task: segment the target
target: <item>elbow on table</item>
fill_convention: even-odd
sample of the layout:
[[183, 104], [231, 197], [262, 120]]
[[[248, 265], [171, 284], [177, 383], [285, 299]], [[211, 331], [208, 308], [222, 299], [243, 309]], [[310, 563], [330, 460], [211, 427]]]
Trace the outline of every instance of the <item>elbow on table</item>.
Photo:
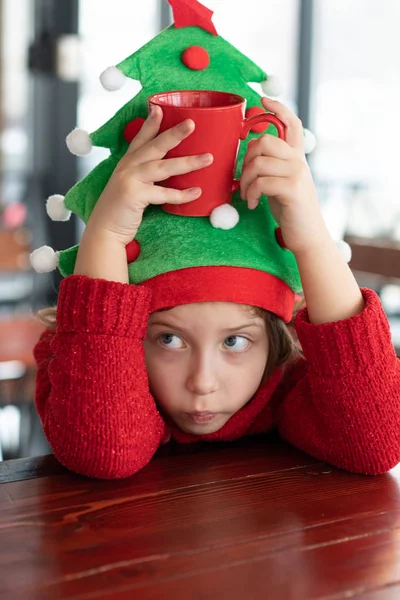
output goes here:
[[158, 443], [142, 445], [132, 443], [128, 444], [115, 442], [107, 445], [103, 439], [101, 444], [97, 443], [90, 444], [86, 443], [78, 443], [76, 436], [72, 443], [64, 444], [49, 439], [54, 455], [59, 462], [70, 471], [90, 478], [110, 480], [129, 477], [137, 473], [149, 463], [158, 447]]
[[394, 440], [393, 437], [388, 436], [385, 440], [376, 437], [374, 442], [367, 440], [360, 444], [355, 441], [343, 440], [341, 444], [337, 444], [332, 441], [328, 445], [318, 444], [292, 444], [315, 458], [335, 467], [355, 474], [374, 475], [386, 474], [400, 463], [400, 436]]
[[346, 457], [343, 464], [337, 465], [348, 471], [359, 474], [372, 475], [381, 475], [389, 472], [400, 463], [400, 449], [397, 439], [397, 447], [387, 443], [379, 448], [372, 449], [372, 447], [358, 448], [356, 454], [350, 457]]
[[398, 456], [393, 459], [389, 459], [385, 456], [381, 457], [375, 457], [374, 461], [370, 461], [369, 463], [366, 463], [363, 473], [367, 475], [379, 475], [384, 474], [390, 472], [394, 468], [400, 463], [400, 456]]
[[100, 461], [96, 460], [85, 462], [77, 460], [67, 454], [55, 451], [54, 454], [58, 461], [69, 470], [80, 475], [94, 479], [113, 480], [126, 478], [134, 475], [146, 466], [150, 461], [154, 453], [148, 456], [137, 457], [126, 461], [113, 461], [112, 459], [105, 461]]
[[74, 413], [70, 415], [53, 410], [48, 410], [42, 422], [46, 437], [57, 460], [70, 471], [92, 478], [103, 479], [120, 479], [134, 475], [149, 463], [159, 446], [164, 432], [164, 424], [155, 408], [151, 413], [147, 412], [144, 419], [128, 410], [110, 410], [100, 405], [101, 410], [97, 409], [96, 418], [93, 418], [93, 411], [79, 411], [78, 415]]

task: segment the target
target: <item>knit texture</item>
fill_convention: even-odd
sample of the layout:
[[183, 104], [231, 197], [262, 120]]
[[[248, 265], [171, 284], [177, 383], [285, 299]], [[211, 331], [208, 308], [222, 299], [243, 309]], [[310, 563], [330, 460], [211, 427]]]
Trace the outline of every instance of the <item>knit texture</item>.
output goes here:
[[250, 403], [237, 413], [216, 433], [200, 436], [186, 434], [163, 420], [149, 391], [142, 341], [146, 332], [151, 302], [149, 291], [141, 286], [126, 285], [72, 275], [61, 282], [56, 332], [46, 331], [36, 346], [35, 355], [38, 367], [36, 405], [47, 437], [58, 460], [69, 469], [91, 477], [110, 479], [133, 475], [148, 463], [161, 443], [171, 437], [181, 443], [237, 439], [245, 435], [268, 432], [276, 427], [283, 438], [316, 458], [352, 472], [374, 474], [386, 472], [400, 461], [400, 362], [396, 357], [391, 341], [389, 326], [378, 297], [372, 290], [362, 289], [365, 305], [363, 312], [350, 319], [319, 325], [310, 324], [306, 308], [297, 315], [295, 325], [305, 356], [285, 371], [277, 369], [259, 389]]

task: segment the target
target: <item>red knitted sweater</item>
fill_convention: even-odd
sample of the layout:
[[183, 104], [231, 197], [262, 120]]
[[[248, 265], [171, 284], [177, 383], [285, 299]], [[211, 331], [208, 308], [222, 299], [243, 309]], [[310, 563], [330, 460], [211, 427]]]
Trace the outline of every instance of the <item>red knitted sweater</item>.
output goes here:
[[309, 324], [306, 308], [296, 316], [295, 327], [305, 356], [283, 372], [280, 368], [261, 386], [251, 401], [215, 433], [199, 436], [184, 433], [164, 421], [149, 390], [142, 341], [146, 333], [150, 304], [150, 292], [143, 286], [128, 285], [80, 276], [69, 276], [61, 282], [57, 318], [57, 332], [46, 331], [36, 346], [35, 355], [38, 366], [36, 404], [47, 437], [58, 460], [71, 470], [95, 478], [120, 478], [134, 474], [148, 463], [161, 443], [172, 437], [182, 443], [204, 440], [234, 440], [242, 436], [278, 429], [281, 436], [298, 448], [321, 460], [350, 471], [371, 474], [386, 472], [400, 461], [400, 362], [395, 355], [387, 319], [375, 291], [361, 289], [366, 303], [363, 312], [347, 320], [319, 325]]

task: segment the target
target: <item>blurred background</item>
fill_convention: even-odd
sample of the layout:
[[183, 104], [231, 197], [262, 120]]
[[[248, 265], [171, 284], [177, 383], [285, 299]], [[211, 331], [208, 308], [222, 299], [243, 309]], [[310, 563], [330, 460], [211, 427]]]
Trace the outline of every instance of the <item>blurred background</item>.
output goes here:
[[[36, 274], [30, 269], [29, 252], [45, 243], [59, 251], [78, 243], [83, 227], [76, 217], [65, 223], [52, 222], [46, 215], [45, 200], [50, 194], [63, 194], [107, 155], [99, 148], [82, 160], [68, 153], [64, 137], [76, 126], [92, 131], [105, 122], [139, 90], [139, 83], [130, 80], [121, 91], [110, 93], [102, 89], [98, 77], [103, 70], [131, 54], [173, 21], [166, 0], [112, 0], [0, 0], [0, 164], [1, 182], [0, 205], [0, 460], [49, 453], [33, 403], [35, 376], [32, 349], [42, 327], [33, 317], [37, 309], [56, 304], [60, 278], [57, 274]], [[390, 321], [395, 347], [400, 347], [400, 219], [399, 170], [400, 43], [398, 33], [400, 10], [399, 0], [323, 0], [204, 0], [204, 4], [215, 11], [214, 21], [220, 34], [265, 70], [280, 77], [284, 90], [280, 99], [291, 106], [317, 138], [319, 144], [308, 158], [318, 189], [322, 211], [334, 239], [345, 239], [352, 245], [353, 257], [350, 264], [360, 284], [374, 288], [380, 295]]]

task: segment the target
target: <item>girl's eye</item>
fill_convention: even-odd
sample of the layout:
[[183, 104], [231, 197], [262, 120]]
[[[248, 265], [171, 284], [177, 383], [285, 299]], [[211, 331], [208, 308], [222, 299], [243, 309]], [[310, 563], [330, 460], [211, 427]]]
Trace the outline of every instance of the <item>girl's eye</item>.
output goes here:
[[241, 336], [231, 336], [227, 338], [226, 339], [224, 343], [225, 343], [226, 347], [233, 351], [238, 352], [246, 350], [249, 346], [250, 345], [250, 341], [246, 338]]
[[162, 346], [173, 349], [178, 349], [182, 348], [182, 341], [180, 337], [176, 335], [172, 334], [164, 334], [160, 335], [159, 340]]

